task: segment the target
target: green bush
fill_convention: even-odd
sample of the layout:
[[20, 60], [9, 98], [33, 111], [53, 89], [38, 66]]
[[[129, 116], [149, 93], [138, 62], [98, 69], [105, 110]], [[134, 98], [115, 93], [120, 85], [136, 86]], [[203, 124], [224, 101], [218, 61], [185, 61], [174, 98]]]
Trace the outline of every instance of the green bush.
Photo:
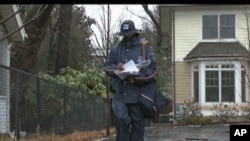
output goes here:
[[212, 120], [212, 118], [211, 117], [197, 116], [192, 116], [194, 117], [190, 117], [188, 121], [188, 124], [197, 125], [206, 125], [211, 124]]

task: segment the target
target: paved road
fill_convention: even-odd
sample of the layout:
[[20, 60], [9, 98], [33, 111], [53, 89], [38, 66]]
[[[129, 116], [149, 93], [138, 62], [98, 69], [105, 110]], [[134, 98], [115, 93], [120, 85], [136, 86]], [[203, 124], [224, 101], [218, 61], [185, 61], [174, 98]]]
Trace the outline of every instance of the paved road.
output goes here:
[[149, 127], [146, 129], [145, 140], [146, 141], [229, 141], [229, 125], [208, 125], [206, 126], [181, 126], [173, 127], [167, 126], [153, 127]]
[[[154, 125], [150, 127], [146, 127], [145, 136], [145, 141], [229, 141], [229, 125], [216, 125], [196, 126], [173, 126], [161, 124], [157, 125]], [[99, 141], [115, 141], [114, 137], [110, 138], [96, 140]]]

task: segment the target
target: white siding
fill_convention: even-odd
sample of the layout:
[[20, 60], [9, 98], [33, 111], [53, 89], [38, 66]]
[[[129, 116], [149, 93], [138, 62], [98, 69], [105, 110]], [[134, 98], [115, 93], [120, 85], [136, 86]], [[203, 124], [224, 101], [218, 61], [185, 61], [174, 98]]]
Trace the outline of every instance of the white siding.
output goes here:
[[224, 9], [220, 8], [219, 6], [217, 10], [215, 6], [215, 8], [211, 9], [208, 10], [204, 8], [202, 9], [194, 9], [196, 8], [191, 9], [185, 8], [187, 9], [176, 10], [175, 13], [175, 44], [176, 56], [175, 60], [178, 61], [182, 61], [185, 56], [198, 44], [198, 42], [202, 41], [202, 15], [207, 14], [235, 14], [236, 16], [236, 40], [238, 41], [244, 46], [248, 47], [246, 44], [247, 38], [246, 25], [245, 10], [241, 8], [235, 9], [237, 8], [228, 9], [230, 8]]
[[[0, 134], [2, 133], [6, 133], [9, 131], [10, 127], [10, 73], [8, 70], [0, 68]], [[7, 41], [23, 41], [26, 35], [23, 27], [22, 29], [11, 36], [13, 40], [7, 40], [7, 39], [0, 41], [0, 63], [1, 65], [10, 66], [10, 50], [11, 44]], [[3, 25], [0, 25], [0, 38], [2, 38], [7, 34], [12, 32], [23, 25], [19, 14], [15, 14], [15, 16], [6, 21], [5, 21]], [[0, 5], [0, 15], [3, 19], [8, 17], [17, 11], [18, 9], [16, 5]]]
[[[10, 87], [10, 75], [9, 71], [0, 67], [0, 134], [3, 133], [7, 133], [9, 130], [9, 105]], [[0, 41], [0, 63], [1, 65], [10, 66], [10, 49], [7, 42], [7, 39]], [[0, 24], [0, 38], [4, 37], [5, 34], [2, 32], [4, 31], [2, 26]]]
[[[186, 56], [198, 43], [202, 41], [202, 15], [215, 14], [215, 15], [222, 14], [235, 14], [236, 18], [236, 39], [230, 41], [238, 41], [244, 46], [248, 49], [247, 40], [247, 22], [245, 16], [246, 16], [245, 11], [240, 7], [228, 8], [218, 6], [210, 7], [208, 8], [204, 6], [201, 8], [179, 8], [175, 10], [174, 25], [175, 28], [173, 33], [175, 33], [174, 38], [175, 39], [174, 43], [175, 51], [176, 71], [175, 75], [176, 81], [175, 85], [176, 89], [175, 93], [176, 97], [175, 103], [183, 103], [185, 99], [189, 99], [192, 95], [192, 74], [190, 64], [182, 60], [186, 57]], [[211, 105], [207, 105], [205, 102], [204, 96], [201, 96], [205, 93], [204, 90], [204, 83], [205, 85], [204, 78], [205, 74], [200, 74], [205, 72], [201, 70], [205, 68], [198, 68], [200, 69], [200, 73], [199, 77], [203, 80], [200, 84], [200, 100], [203, 107], [201, 112], [205, 115], [211, 115], [211, 111], [208, 111], [211, 109]], [[236, 81], [236, 85], [240, 86], [239, 81]], [[238, 86], [236, 89], [238, 93], [240, 90]], [[248, 93], [247, 98], [249, 101], [250, 97]], [[237, 97], [236, 102], [241, 102]], [[250, 12], [250, 4], [248, 10]], [[205, 67], [202, 64], [201, 67]], [[236, 77], [240, 79], [240, 76]], [[205, 109], [204, 106], [208, 106]]]
[[9, 116], [7, 108], [7, 103], [5, 98], [4, 100], [1, 96], [0, 98], [0, 124], [1, 122], [0, 127], [0, 134], [5, 133], [6, 133], [10, 130], [8, 129], [9, 127], [9, 119], [8, 115]]

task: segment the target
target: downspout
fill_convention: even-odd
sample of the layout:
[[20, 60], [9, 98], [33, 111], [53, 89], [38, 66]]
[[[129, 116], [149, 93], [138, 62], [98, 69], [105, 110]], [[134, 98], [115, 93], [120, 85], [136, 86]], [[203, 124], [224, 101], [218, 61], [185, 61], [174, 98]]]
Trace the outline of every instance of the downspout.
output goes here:
[[176, 84], [175, 69], [175, 11], [173, 8], [172, 15], [172, 34], [173, 32], [172, 37], [173, 35], [172, 40], [172, 81], [173, 87], [172, 85], [173, 90], [172, 88], [173, 94], [173, 103], [171, 104], [173, 104], [172, 108], [173, 106], [174, 115], [174, 119], [176, 119], [176, 86], [175, 82]]

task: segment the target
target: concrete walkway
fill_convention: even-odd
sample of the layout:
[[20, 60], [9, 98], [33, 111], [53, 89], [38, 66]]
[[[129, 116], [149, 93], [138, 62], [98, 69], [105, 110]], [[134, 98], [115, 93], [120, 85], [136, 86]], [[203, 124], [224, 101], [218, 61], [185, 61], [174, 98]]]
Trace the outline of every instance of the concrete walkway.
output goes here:
[[[146, 127], [145, 134], [145, 141], [229, 141], [229, 125], [225, 124], [218, 125], [214, 125], [194, 126], [173, 126], [169, 124], [155, 124], [149, 127]], [[114, 136], [110, 138], [105, 138], [97, 140], [95, 141], [115, 141], [115, 140]]]

